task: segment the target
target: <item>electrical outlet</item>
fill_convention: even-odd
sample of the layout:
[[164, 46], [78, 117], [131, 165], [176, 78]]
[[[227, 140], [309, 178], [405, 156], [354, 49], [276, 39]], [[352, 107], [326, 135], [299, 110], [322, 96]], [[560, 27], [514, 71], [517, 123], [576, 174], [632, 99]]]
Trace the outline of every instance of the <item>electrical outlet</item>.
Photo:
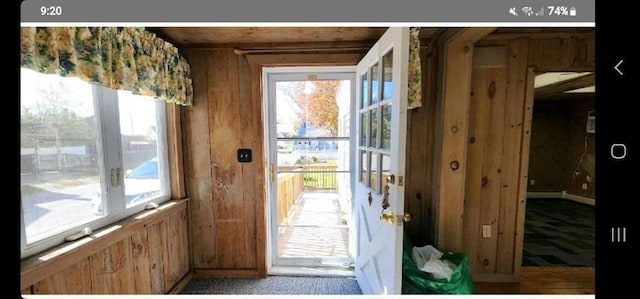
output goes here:
[[583, 190], [587, 190], [588, 186], [587, 183], [582, 183], [582, 188]]
[[530, 184], [531, 186], [535, 185], [536, 181], [533, 179], [530, 180]]
[[485, 238], [491, 238], [491, 225], [483, 225], [482, 228], [482, 237]]

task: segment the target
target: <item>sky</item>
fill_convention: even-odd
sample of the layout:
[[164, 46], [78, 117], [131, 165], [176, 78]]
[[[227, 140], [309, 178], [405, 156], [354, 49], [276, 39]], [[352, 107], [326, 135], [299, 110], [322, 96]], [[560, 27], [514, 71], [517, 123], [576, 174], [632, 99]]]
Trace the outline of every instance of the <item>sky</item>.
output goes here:
[[[43, 94], [49, 90], [60, 90], [60, 83], [64, 86], [67, 91], [63, 93], [64, 99], [68, 100], [68, 108], [81, 117], [88, 117], [94, 114], [93, 96], [91, 84], [78, 78], [70, 77], [61, 77], [56, 74], [44, 74], [21, 67], [21, 84], [20, 88], [21, 92], [21, 108], [34, 108], [43, 97]], [[118, 91], [121, 131], [123, 135], [145, 134], [150, 126], [156, 123], [156, 116], [154, 106], [157, 100], [145, 96], [135, 95], [127, 91]]]

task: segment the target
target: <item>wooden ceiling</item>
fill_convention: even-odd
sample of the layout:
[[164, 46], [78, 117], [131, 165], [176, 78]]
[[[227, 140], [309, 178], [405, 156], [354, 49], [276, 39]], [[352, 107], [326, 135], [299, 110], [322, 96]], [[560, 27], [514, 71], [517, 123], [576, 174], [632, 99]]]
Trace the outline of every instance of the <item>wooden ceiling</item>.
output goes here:
[[[225, 46], [234, 47], [234, 45], [261, 44], [286, 44], [319, 43], [348, 45], [353, 44], [372, 45], [386, 31], [387, 27], [148, 27], [147, 29], [180, 48], [209, 47], [219, 48]], [[443, 29], [437, 28], [422, 28], [420, 34], [420, 39], [429, 39]]]
[[[147, 27], [148, 30], [181, 48], [209, 48], [234, 47], [238, 45], [250, 45], [299, 44], [322, 43], [328, 46], [335, 45], [371, 45], [386, 31], [387, 27], [272, 27], [263, 26], [259, 27]], [[507, 28], [498, 28], [490, 36], [501, 38], [511, 38], [525, 35], [543, 37], [555, 37], [583, 35], [593, 35], [595, 28], [520, 28], [511, 27]], [[428, 40], [451, 28], [441, 27], [422, 27], [420, 33], [420, 40]]]
[[575, 73], [577, 72], [554, 72], [540, 74], [536, 77], [534, 97], [535, 100], [561, 100], [584, 99], [590, 98], [594, 96], [595, 88], [595, 73], [589, 72]]

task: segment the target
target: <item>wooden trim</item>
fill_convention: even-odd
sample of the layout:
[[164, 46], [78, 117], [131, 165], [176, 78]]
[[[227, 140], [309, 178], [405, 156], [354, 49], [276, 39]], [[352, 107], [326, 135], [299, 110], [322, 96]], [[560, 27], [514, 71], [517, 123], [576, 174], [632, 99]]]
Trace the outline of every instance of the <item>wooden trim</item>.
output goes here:
[[482, 40], [509, 40], [521, 38], [536, 39], [566, 39], [578, 37], [584, 38], [593, 37], [595, 32], [595, 28], [593, 32], [549, 32], [527, 33], [496, 32], [488, 35]]
[[49, 250], [26, 259], [21, 262], [21, 289], [26, 288], [62, 270], [67, 268], [92, 255], [128, 237], [134, 232], [154, 223], [158, 222], [181, 209], [186, 208], [188, 199], [174, 200], [163, 204], [157, 209], [147, 211], [134, 215], [98, 231], [86, 237], [70, 243], [65, 243]]
[[[248, 55], [247, 57], [250, 68], [257, 67], [258, 69], [258, 73], [261, 74], [261, 67], [270, 66], [330, 66], [351, 65], [355, 66], [360, 59], [365, 55], [359, 53], [357, 54], [324, 54], [320, 55], [316, 54], [264, 54]], [[260, 77], [256, 78], [252, 75], [252, 84], [256, 84], [261, 85], [261, 80], [256, 81], [253, 79], [260, 79]], [[252, 96], [261, 96], [261, 94], [256, 95], [252, 93]]]
[[563, 192], [563, 198], [577, 202], [589, 205], [594, 206], [596, 205], [595, 200], [595, 198], [592, 198], [574, 194], [565, 192]]
[[[441, 139], [438, 143], [440, 146], [436, 153], [435, 159], [438, 169], [435, 177], [436, 187], [434, 199], [438, 201], [436, 234], [437, 246], [440, 250], [453, 251], [462, 251], [463, 208], [465, 185], [466, 158], [468, 127], [469, 94], [470, 90], [473, 49], [473, 44], [495, 30], [495, 28], [478, 28], [474, 27], [455, 30], [443, 36], [443, 73], [441, 111], [441, 122], [440, 131], [436, 134]], [[458, 168], [453, 171], [450, 165], [457, 162]]]
[[558, 94], [562, 94], [564, 92], [577, 89], [591, 86], [595, 85], [595, 73], [590, 73], [574, 78], [539, 87], [535, 89], [534, 98], [538, 100], [544, 98], [548, 98]]
[[169, 294], [180, 294], [180, 293], [189, 283], [194, 278], [194, 274], [193, 271], [189, 271], [180, 279], [168, 293]]
[[563, 192], [526, 192], [526, 198], [562, 198], [563, 196]]
[[181, 107], [172, 103], [168, 103], [165, 105], [166, 117], [167, 141], [170, 176], [170, 184], [171, 198], [174, 199], [186, 198], [186, 190], [182, 142]]
[[526, 82], [523, 130], [521, 150], [520, 173], [520, 183], [518, 193], [517, 215], [516, 222], [516, 236], [514, 254], [514, 276], [515, 282], [519, 280], [522, 265], [523, 245], [525, 219], [526, 201], [528, 181], [528, 171], [530, 152], [530, 145], [534, 99], [534, 84], [535, 74], [532, 68], [529, 68], [527, 73]]
[[232, 269], [228, 270], [220, 269], [194, 269], [193, 273], [195, 278], [264, 278], [265, 276], [258, 270], [250, 269], [246, 270], [242, 269]]
[[476, 272], [472, 273], [473, 282], [517, 282], [517, 276], [514, 274], [496, 273], [485, 273]]

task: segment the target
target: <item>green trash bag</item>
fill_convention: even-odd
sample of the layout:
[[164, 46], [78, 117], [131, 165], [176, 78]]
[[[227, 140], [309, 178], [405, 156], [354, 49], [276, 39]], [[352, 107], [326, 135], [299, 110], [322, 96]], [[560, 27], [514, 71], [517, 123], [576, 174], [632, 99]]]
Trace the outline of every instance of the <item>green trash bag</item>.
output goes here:
[[434, 279], [431, 274], [421, 271], [413, 260], [412, 255], [413, 245], [405, 233], [403, 239], [403, 250], [402, 265], [403, 269], [402, 280], [402, 294], [473, 294], [474, 290], [468, 258], [464, 253], [444, 253], [441, 259], [448, 260], [456, 265], [456, 267], [449, 282], [445, 279]]

